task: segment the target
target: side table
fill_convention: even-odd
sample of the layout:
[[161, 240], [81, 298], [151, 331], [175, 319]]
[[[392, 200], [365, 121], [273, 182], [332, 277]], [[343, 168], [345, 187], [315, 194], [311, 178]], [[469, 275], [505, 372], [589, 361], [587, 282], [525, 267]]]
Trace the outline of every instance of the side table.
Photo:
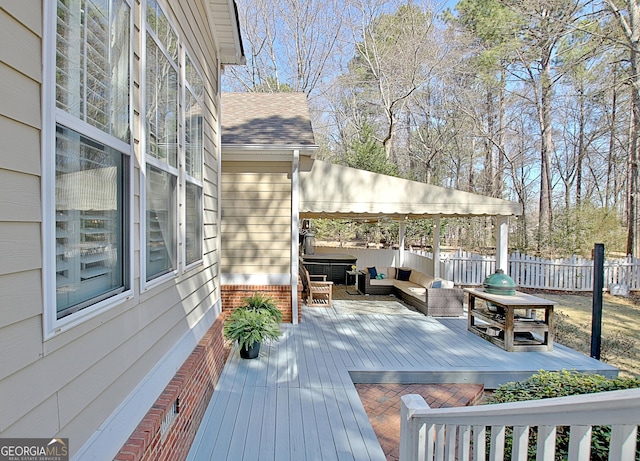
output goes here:
[[[352, 295], [356, 295], [360, 294], [358, 287], [358, 270], [347, 270], [345, 277], [346, 293]], [[355, 287], [355, 292], [348, 291], [350, 287]], [[354, 283], [350, 283], [352, 279]]]

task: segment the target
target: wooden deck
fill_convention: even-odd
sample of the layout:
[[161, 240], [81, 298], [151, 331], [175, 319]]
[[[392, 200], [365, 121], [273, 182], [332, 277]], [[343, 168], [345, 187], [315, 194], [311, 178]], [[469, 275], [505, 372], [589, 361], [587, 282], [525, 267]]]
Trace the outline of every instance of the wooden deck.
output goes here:
[[387, 314], [360, 314], [343, 308], [348, 301], [337, 300], [333, 308], [305, 308], [303, 322], [298, 325], [284, 325], [284, 334], [280, 341], [265, 345], [258, 360], [241, 360], [237, 350], [232, 351], [187, 458], [189, 461], [220, 460], [236, 461], [363, 460], [385, 461], [385, 457], [355, 389], [354, 382], [365, 383], [398, 382], [407, 383], [462, 382], [481, 382], [490, 388], [504, 382], [521, 379], [542, 369], [549, 370], [573, 369], [615, 375], [616, 369], [559, 345], [553, 351], [535, 352], [507, 352], [468, 331], [466, 318], [438, 319], [400, 308]]

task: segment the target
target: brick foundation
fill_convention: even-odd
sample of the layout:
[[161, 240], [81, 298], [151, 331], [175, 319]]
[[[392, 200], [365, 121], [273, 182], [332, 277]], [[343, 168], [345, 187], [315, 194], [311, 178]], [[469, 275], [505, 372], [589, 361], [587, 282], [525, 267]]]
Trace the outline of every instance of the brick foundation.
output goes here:
[[[230, 348], [225, 343], [222, 332], [223, 321], [226, 314], [222, 313], [198, 344], [114, 459], [116, 461], [140, 461], [163, 460], [180, 461], [186, 458], [228, 356]], [[165, 434], [161, 434], [161, 424], [167, 414], [171, 413], [176, 400], [178, 400], [178, 412]]]
[[[291, 290], [290, 286], [282, 285], [222, 285], [221, 290], [222, 312], [231, 311], [242, 304], [242, 300], [257, 292], [265, 294], [271, 297], [283, 314], [283, 322], [288, 323], [292, 323], [292, 309]], [[302, 309], [303, 305], [302, 298], [302, 283], [298, 282], [298, 323], [302, 318]]]

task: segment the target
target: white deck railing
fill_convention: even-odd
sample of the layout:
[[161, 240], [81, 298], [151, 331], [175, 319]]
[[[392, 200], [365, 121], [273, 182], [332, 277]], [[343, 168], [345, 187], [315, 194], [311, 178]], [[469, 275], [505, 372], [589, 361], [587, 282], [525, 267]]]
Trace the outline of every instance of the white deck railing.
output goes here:
[[[611, 435], [609, 443], [609, 461], [634, 461], [636, 457], [636, 439], [640, 416], [640, 388], [532, 401], [467, 407], [431, 409], [420, 395], [406, 395], [402, 397], [401, 422], [400, 461], [464, 461], [503, 460], [507, 426], [512, 428], [512, 460], [526, 461], [528, 456], [529, 428], [537, 427], [536, 461], [554, 461], [556, 437], [556, 426], [570, 426], [570, 436], [568, 461], [590, 460], [590, 453], [592, 426], [611, 426]], [[490, 438], [486, 437], [486, 427], [491, 427]]]

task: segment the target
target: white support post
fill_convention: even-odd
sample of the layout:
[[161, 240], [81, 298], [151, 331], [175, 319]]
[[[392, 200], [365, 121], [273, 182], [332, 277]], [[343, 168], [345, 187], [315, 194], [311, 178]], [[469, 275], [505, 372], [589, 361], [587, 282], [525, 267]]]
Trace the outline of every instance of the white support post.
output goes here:
[[508, 266], [508, 217], [504, 216], [496, 216], [496, 269], [502, 269], [506, 275], [509, 273]]
[[433, 443], [433, 439], [428, 436], [425, 424], [418, 425], [412, 418], [416, 412], [423, 412], [430, 409], [428, 405], [422, 396], [415, 394], [408, 394], [401, 397], [400, 445], [399, 448], [399, 457], [400, 461], [425, 461], [426, 457], [425, 449], [429, 452], [428, 443]]
[[291, 177], [291, 262], [290, 273], [292, 322], [294, 325], [298, 324], [298, 281], [299, 253], [298, 249], [299, 233], [299, 188], [300, 184], [299, 177], [299, 150], [294, 150], [293, 155]]
[[433, 216], [433, 277], [440, 277], [440, 215]]
[[405, 257], [405, 247], [406, 227], [406, 223], [403, 219], [399, 223], [399, 267], [404, 267]]

